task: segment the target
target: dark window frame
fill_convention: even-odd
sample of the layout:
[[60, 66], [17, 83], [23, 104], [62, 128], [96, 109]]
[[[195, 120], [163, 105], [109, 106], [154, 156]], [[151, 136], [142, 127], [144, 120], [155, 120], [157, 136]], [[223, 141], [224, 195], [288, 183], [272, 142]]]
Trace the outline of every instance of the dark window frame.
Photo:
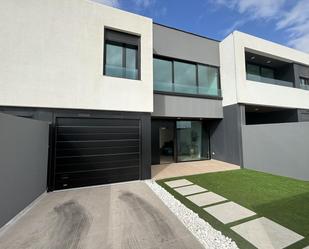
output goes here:
[[[106, 38], [106, 32], [114, 30], [107, 28], [105, 28], [104, 33], [104, 37], [103, 66], [103, 75], [106, 76], [110, 77], [126, 79], [131, 80], [136, 80], [140, 81], [141, 79], [141, 74], [140, 59], [141, 61], [140, 37], [136, 36], [137, 37], [135, 38], [139, 40], [137, 44], [137, 45], [130, 44], [128, 43], [110, 40], [111, 39]], [[135, 66], [136, 71], [137, 69], [137, 78], [133, 79], [125, 77], [116, 76], [108, 75], [106, 73], [107, 46], [108, 44], [122, 47], [122, 67], [126, 69], [126, 48], [135, 49], [136, 51]], [[120, 31], [116, 31], [125, 35], [127, 34], [127, 33]]]
[[[198, 66], [199, 65], [214, 68], [218, 70], [218, 80], [217, 84], [218, 90], [221, 90], [221, 81], [220, 72], [220, 68], [221, 67], [208, 64], [190, 61], [176, 58], [172, 58], [172, 57], [155, 54], [154, 53], [153, 58], [153, 59], [157, 59], [169, 61], [172, 63], [172, 83], [174, 88], [175, 81], [175, 77], [174, 62], [180, 62], [194, 65], [196, 69], [196, 86], [198, 90], [199, 88]], [[222, 99], [222, 97], [220, 96], [216, 96], [208, 95], [202, 94], [204, 95], [185, 93], [167, 92], [159, 91], [155, 91], [155, 92], [164, 94], [169, 95], [185, 96], [192, 97], [201, 97], [218, 99]]]

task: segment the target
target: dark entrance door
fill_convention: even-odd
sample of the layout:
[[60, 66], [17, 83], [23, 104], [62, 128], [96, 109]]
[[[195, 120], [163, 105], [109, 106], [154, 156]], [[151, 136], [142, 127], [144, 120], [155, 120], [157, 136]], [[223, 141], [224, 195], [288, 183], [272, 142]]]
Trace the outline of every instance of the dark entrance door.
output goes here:
[[55, 189], [67, 188], [101, 184], [124, 181], [139, 179], [140, 175], [140, 120], [127, 119], [89, 118], [57, 118], [56, 122], [55, 147], [55, 158], [54, 162], [55, 166], [54, 183]]
[[152, 163], [153, 165], [158, 164], [170, 163], [175, 162], [175, 121], [171, 120], [152, 120], [152, 137], [151, 135], [152, 142], [151, 140], [152, 148]]

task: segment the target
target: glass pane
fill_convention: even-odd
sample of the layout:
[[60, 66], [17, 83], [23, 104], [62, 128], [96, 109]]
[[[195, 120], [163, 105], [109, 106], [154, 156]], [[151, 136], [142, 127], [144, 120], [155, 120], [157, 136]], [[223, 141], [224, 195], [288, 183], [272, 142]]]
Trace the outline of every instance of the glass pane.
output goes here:
[[173, 90], [172, 77], [172, 62], [167, 60], [157, 59], [155, 58], [153, 61], [153, 65], [154, 89], [160, 91], [171, 91]]
[[196, 85], [196, 65], [192, 64], [185, 63], [181, 62], [176, 62], [175, 60], [174, 64], [175, 76], [175, 83], [177, 84], [192, 85]]
[[260, 79], [260, 71], [259, 66], [252, 64], [247, 64], [247, 69], [246, 67], [247, 73], [247, 79], [250, 80], [254, 80], [252, 81], [256, 80], [259, 81]]
[[157, 59], [155, 58], [153, 62], [154, 72], [154, 82], [171, 83], [172, 83], [172, 62], [167, 60]]
[[261, 76], [263, 77], [270, 78], [274, 79], [274, 70], [270, 68], [261, 67]]
[[213, 95], [219, 95], [218, 91], [219, 79], [219, 75], [218, 68], [201, 65], [198, 65], [198, 72], [199, 88], [199, 92], [200, 94]]
[[175, 61], [174, 64], [174, 77], [175, 89], [177, 92], [188, 93], [197, 93], [196, 71], [196, 65], [187, 63], [179, 62]]
[[122, 66], [123, 58], [123, 50], [122, 46], [114, 45], [110, 44], [106, 44], [106, 60], [105, 71], [106, 75], [118, 77], [123, 77], [123, 70]]
[[209, 159], [209, 137], [207, 133], [203, 128], [203, 125], [201, 121], [176, 121], [177, 135], [177, 155], [178, 161], [187, 161], [194, 160]]
[[132, 79], [136, 79], [138, 78], [137, 61], [137, 49], [131, 48], [126, 48], [126, 65], [125, 63], [126, 67], [126, 78]]

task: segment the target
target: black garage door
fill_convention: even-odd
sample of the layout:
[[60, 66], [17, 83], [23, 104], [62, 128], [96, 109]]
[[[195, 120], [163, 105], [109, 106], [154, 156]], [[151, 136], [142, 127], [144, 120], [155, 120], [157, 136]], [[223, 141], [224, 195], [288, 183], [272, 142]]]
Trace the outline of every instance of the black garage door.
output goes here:
[[140, 127], [139, 120], [126, 119], [66, 118], [56, 118], [55, 164], [55, 179], [54, 183], [55, 189], [59, 189], [124, 181], [139, 179], [140, 173]]

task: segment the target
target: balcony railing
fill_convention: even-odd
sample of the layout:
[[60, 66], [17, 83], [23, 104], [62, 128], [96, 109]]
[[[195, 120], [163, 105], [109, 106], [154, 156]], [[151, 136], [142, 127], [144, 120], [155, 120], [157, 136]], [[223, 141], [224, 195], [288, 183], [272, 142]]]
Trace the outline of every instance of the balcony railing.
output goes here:
[[292, 82], [286, 81], [270, 78], [264, 77], [257, 75], [247, 73], [247, 80], [255, 81], [265, 83], [277, 85], [289, 87], [294, 87], [294, 83]]
[[133, 68], [128, 68], [115, 66], [109, 65], [105, 65], [105, 75], [109, 76], [125, 78], [130, 79], [138, 79], [138, 70]]
[[300, 83], [300, 88], [305, 90], [309, 90], [309, 85], [301, 84]]
[[216, 88], [198, 86], [188, 85], [177, 84], [173, 83], [169, 83], [155, 82], [154, 85], [154, 89], [155, 91], [166, 92], [175, 93], [186, 94], [199, 95], [203, 95], [221, 97], [221, 90]]

